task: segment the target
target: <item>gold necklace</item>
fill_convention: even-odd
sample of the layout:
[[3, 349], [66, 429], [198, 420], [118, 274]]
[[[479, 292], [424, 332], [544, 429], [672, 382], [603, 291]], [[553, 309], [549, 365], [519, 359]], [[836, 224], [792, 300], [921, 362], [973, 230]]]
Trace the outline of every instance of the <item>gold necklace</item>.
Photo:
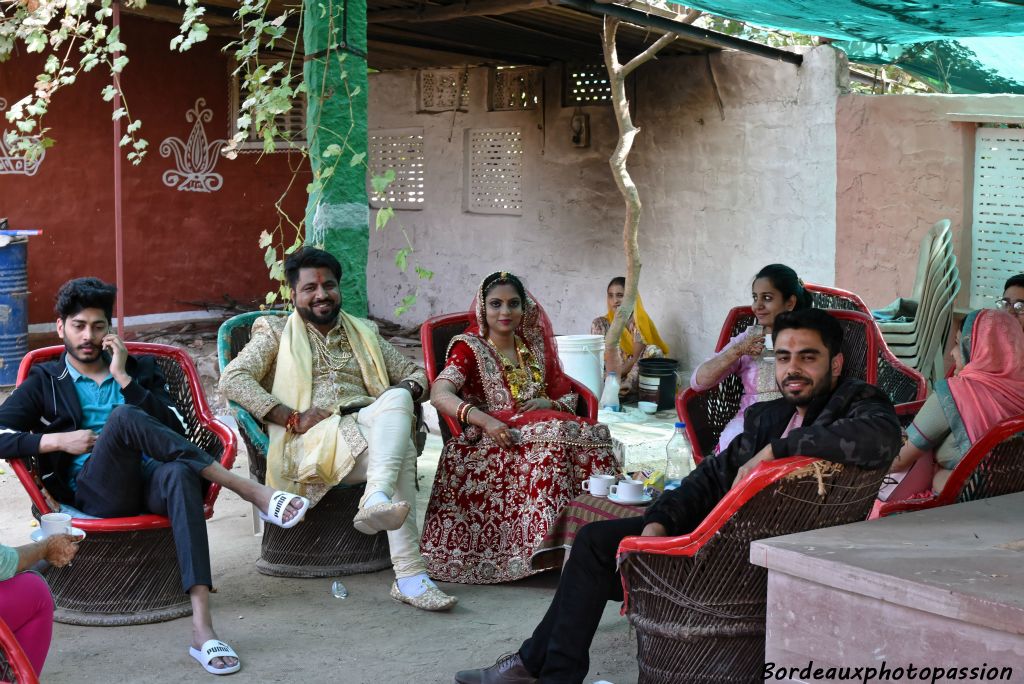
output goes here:
[[513, 400], [517, 401], [525, 394], [530, 394], [537, 399], [546, 397], [542, 371], [524, 342], [514, 335], [513, 341], [516, 352], [516, 363], [504, 355], [488, 337], [487, 342], [495, 351], [502, 366]]
[[308, 336], [311, 342], [311, 346], [321, 365], [330, 371], [337, 372], [344, 370], [353, 355], [353, 353], [342, 348], [340, 355], [331, 351], [325, 337], [313, 326], [307, 323]]

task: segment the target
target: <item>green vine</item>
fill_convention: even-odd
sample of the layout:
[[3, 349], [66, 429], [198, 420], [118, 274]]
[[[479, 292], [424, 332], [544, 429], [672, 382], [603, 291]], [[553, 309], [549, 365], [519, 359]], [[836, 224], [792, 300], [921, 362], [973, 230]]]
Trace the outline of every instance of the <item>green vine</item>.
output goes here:
[[[105, 66], [112, 80], [100, 90], [105, 102], [121, 97], [121, 106], [112, 113], [112, 119], [127, 122], [120, 145], [128, 149], [127, 159], [136, 165], [142, 162], [149, 144], [140, 134], [142, 121], [131, 116], [118, 78], [129, 62], [118, 27], [113, 26], [112, 0], [0, 0], [0, 63], [9, 59], [20, 44], [26, 52], [44, 55], [44, 70], [37, 76], [32, 93], [12, 104], [5, 115], [16, 127], [8, 131], [4, 141], [11, 153], [33, 161], [55, 142], [43, 120], [57, 91], [74, 83], [80, 73]], [[304, 60], [297, 47], [305, 12], [297, 8], [285, 8], [280, 15], [269, 17], [270, 0], [243, 0], [234, 16], [238, 24], [238, 38], [224, 46], [237, 65], [233, 75], [239, 79], [241, 94], [235, 132], [221, 153], [234, 160], [252, 130], [262, 142], [264, 154], [275, 151], [282, 143], [289, 151], [300, 154], [303, 162], [292, 166], [292, 178], [274, 204], [277, 215], [276, 225], [261, 231], [258, 241], [270, 277], [278, 286], [266, 294], [262, 307], [286, 304], [291, 296], [284, 278], [283, 259], [308, 241], [304, 219], [294, 220], [282, 207], [309, 162], [309, 148], [297, 140], [309, 131], [296, 134], [278, 127], [278, 118], [290, 111], [296, 97], [327, 99], [327, 92], [310, 93], [302, 78], [293, 74], [295, 63]], [[354, 126], [351, 100], [360, 93], [359, 86], [349, 87], [346, 56], [333, 38], [331, 48], [318, 59], [337, 60], [350, 108], [349, 128], [342, 136], [314, 121], [312, 128], [315, 134], [337, 135], [341, 142], [327, 146], [310, 182], [304, 187], [311, 201], [318, 204], [327, 181], [342, 162], [369, 171], [365, 152], [357, 152], [350, 141]], [[169, 50], [185, 52], [210, 36], [199, 0], [178, 0], [184, 11], [178, 31], [169, 43]], [[395, 178], [394, 170], [370, 177], [374, 194], [384, 205], [377, 213], [373, 228], [380, 231], [395, 219], [394, 208], [387, 203], [386, 190]], [[395, 265], [404, 273], [416, 252], [408, 232], [399, 224], [405, 245], [395, 252]], [[395, 308], [395, 315], [402, 315], [415, 303], [419, 286]], [[415, 265], [417, 280], [430, 280], [434, 273]], [[123, 6], [136, 9], [145, 7], [145, 0], [126, 0]], [[334, 14], [330, 13], [329, 35], [337, 36], [341, 28], [334, 25]], [[322, 3], [317, 6], [321, 18], [328, 16], [329, 7]], [[289, 26], [294, 17], [299, 25], [294, 29]]]

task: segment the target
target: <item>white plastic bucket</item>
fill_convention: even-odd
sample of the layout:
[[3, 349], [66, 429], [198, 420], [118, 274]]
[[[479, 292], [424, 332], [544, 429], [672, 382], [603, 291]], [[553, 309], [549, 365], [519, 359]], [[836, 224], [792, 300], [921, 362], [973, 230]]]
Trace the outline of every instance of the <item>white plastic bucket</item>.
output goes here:
[[600, 397], [603, 379], [603, 369], [604, 337], [599, 335], [564, 335], [555, 337], [559, 358], [566, 374], [586, 386], [596, 396]]

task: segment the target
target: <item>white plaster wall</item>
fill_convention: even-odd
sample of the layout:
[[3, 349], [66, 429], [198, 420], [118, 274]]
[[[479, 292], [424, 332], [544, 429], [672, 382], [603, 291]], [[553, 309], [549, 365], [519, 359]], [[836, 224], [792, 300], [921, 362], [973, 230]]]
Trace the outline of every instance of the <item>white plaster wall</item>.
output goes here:
[[[724, 105], [724, 118], [718, 113], [705, 57], [661, 58], [638, 69], [634, 97], [635, 121], [641, 128], [629, 166], [645, 204], [640, 243], [643, 265], [639, 291], [674, 355], [690, 368], [711, 351], [728, 308], [748, 301], [750, 281], [757, 268], [777, 260], [792, 265], [808, 281], [832, 285], [835, 269], [837, 55], [830, 47], [809, 51], [801, 68], [741, 53], [720, 53], [710, 57]], [[546, 71], [546, 111], [486, 112], [486, 70], [470, 69], [471, 107], [464, 113], [416, 114], [416, 72], [377, 73], [370, 76], [370, 129], [424, 127], [427, 174], [426, 209], [397, 212], [393, 223], [371, 237], [368, 277], [370, 308], [373, 315], [394, 320], [395, 305], [417, 285], [393, 266], [394, 251], [404, 243], [403, 229], [416, 248], [415, 263], [436, 272], [432, 282], [420, 282], [417, 303], [399, 321], [413, 326], [429, 316], [467, 308], [481, 277], [496, 269], [515, 271], [546, 307], [559, 333], [587, 333], [591, 319], [605, 311], [604, 292], [607, 281], [626, 270], [621, 239], [624, 208], [606, 164], [617, 136], [610, 107], [583, 107], [590, 116], [591, 148], [572, 148], [570, 122], [574, 109], [561, 107], [560, 66]], [[524, 210], [520, 217], [463, 213], [463, 132], [465, 128], [521, 126], [525, 144]]]

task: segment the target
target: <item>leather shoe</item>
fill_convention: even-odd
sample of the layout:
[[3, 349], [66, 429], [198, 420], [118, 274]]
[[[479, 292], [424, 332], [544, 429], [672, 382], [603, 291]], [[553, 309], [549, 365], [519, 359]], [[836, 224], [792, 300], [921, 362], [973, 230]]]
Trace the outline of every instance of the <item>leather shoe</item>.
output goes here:
[[359, 509], [353, 520], [354, 527], [363, 534], [373, 535], [383, 531], [390, 531], [399, 529], [404, 523], [410, 512], [410, 505], [405, 502], [397, 502], [393, 503], [383, 503]]
[[455, 684], [536, 684], [540, 681], [526, 669], [518, 653], [510, 653], [502, 656], [489, 668], [461, 671], [455, 674]]

